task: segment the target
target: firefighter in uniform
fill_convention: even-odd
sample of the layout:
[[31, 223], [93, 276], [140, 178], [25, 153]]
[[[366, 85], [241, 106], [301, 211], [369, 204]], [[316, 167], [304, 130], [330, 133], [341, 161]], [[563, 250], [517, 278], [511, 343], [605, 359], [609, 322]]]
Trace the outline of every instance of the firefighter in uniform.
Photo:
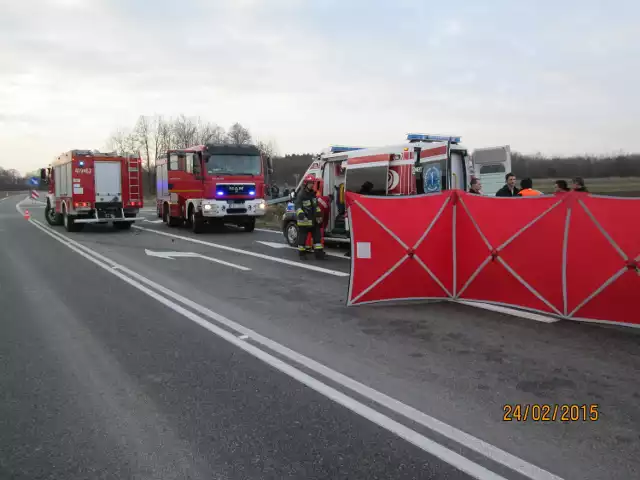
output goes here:
[[307, 175], [304, 179], [302, 187], [298, 193], [295, 200], [295, 206], [297, 218], [298, 231], [298, 244], [299, 254], [302, 259], [306, 258], [306, 254], [305, 245], [308, 234], [311, 233], [313, 238], [313, 248], [316, 258], [320, 259], [324, 258], [324, 252], [321, 240], [321, 233], [320, 229], [323, 222], [322, 214], [314, 188], [315, 177], [312, 175]]

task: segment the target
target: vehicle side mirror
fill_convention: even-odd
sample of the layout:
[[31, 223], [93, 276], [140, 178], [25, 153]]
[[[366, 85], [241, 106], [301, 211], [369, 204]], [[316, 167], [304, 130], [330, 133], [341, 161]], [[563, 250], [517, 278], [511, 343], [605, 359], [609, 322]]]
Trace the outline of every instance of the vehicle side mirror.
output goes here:
[[271, 175], [274, 173], [274, 169], [270, 167], [268, 167], [267, 172], [270, 176]]
[[296, 192], [294, 191], [290, 193], [290, 198], [293, 200], [295, 200], [296, 194]]
[[47, 178], [47, 170], [44, 168], [43, 167], [40, 171], [40, 176], [41, 180], [46, 180]]

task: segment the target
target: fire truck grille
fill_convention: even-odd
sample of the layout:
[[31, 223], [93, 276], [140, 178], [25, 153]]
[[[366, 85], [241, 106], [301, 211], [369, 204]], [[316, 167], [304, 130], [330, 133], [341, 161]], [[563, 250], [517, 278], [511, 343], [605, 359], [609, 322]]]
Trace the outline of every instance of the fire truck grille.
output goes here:
[[246, 213], [246, 208], [228, 208], [227, 211], [228, 214], [239, 214]]

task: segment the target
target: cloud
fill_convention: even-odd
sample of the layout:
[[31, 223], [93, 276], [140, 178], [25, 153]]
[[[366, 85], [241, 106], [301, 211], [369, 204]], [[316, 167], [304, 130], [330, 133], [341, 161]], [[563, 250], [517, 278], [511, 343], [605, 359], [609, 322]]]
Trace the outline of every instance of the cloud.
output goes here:
[[[609, 2], [583, 1], [573, 9], [566, 3], [543, 1], [532, 4], [502, 0], [485, 5], [459, 0], [446, 4], [414, 0], [368, 1], [237, 0], [225, 2], [155, 0], [36, 0], [28, 2], [4, 2], [0, 26], [0, 137], [5, 155], [0, 164], [29, 171], [60, 152], [72, 148], [101, 148], [112, 129], [133, 124], [139, 114], [197, 115], [225, 126], [239, 120], [260, 137], [276, 139], [283, 151], [316, 151], [330, 143], [378, 144], [399, 141], [407, 131], [459, 132], [471, 148], [507, 142], [516, 150], [567, 153], [587, 151], [640, 150], [640, 139], [631, 134], [640, 112], [640, 98], [636, 92], [640, 71], [640, 55], [633, 18], [640, 14], [640, 7], [629, 1]], [[29, 163], [15, 163], [26, 147], [30, 150]]]

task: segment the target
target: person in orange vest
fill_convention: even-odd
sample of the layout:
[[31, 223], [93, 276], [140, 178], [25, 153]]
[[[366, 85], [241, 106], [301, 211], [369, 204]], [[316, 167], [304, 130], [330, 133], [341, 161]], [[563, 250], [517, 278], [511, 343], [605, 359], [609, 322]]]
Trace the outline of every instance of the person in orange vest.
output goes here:
[[518, 196], [526, 197], [527, 196], [539, 196], [544, 194], [537, 190], [533, 189], [533, 182], [531, 178], [524, 178], [521, 182], [521, 189], [518, 194]]

